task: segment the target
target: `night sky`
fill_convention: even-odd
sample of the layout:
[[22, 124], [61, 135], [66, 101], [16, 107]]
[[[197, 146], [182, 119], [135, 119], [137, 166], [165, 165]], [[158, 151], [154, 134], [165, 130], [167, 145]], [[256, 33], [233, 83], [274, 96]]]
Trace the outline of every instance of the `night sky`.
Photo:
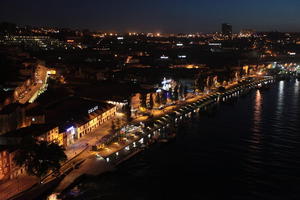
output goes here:
[[94, 30], [117, 31], [157, 32], [168, 33], [209, 32], [220, 31], [220, 24], [224, 22], [232, 23], [234, 32], [238, 32], [243, 28], [251, 28], [260, 31], [300, 31], [300, 0], [0, 0], [0, 21], [6, 21], [13, 22], [18, 24], [41, 25], [76, 28], [88, 28]]

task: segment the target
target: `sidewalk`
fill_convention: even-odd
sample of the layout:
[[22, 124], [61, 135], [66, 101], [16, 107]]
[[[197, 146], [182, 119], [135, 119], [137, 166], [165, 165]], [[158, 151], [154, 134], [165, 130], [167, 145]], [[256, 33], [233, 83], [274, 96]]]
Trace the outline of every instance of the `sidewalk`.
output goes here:
[[[55, 190], [54, 192], [58, 192], [59, 193], [63, 191], [69, 186], [79, 177], [84, 174], [93, 175], [97, 175], [109, 170], [110, 168], [109, 164], [103, 159], [103, 157], [106, 157], [122, 149], [129, 144], [130, 144], [135, 141], [137, 141], [141, 138], [136, 137], [138, 138], [132, 139], [130, 139], [122, 144], [118, 143], [114, 143], [110, 145], [104, 150], [99, 151], [98, 153], [102, 158], [97, 158], [90, 153], [88, 152], [84, 152], [86, 159], [80, 167], [79, 169], [75, 169], [62, 180], [59, 185]], [[171, 105], [172, 106], [168, 106], [163, 109], [156, 112], [154, 116], [157, 117], [164, 115], [173, 111], [183, 105]], [[134, 122], [139, 122], [143, 121], [148, 120], [148, 117], [144, 116], [135, 119]], [[197, 96], [190, 99], [193, 102], [203, 98], [203, 96]], [[107, 133], [110, 129], [109, 126], [106, 130], [105, 127], [101, 127], [99, 131], [107, 131]], [[189, 102], [186, 102], [182, 104], [184, 105], [188, 103]], [[103, 134], [102, 136], [107, 135]]]
[[91, 175], [97, 175], [109, 170], [110, 169], [105, 160], [100, 160], [95, 157], [97, 156], [91, 156], [91, 155], [86, 158], [86, 159], [80, 166], [78, 169], [75, 169], [70, 172], [59, 184], [55, 189], [54, 193], [58, 192], [60, 193], [73, 183], [76, 179], [84, 174]]
[[71, 159], [81, 152], [86, 148], [87, 144], [90, 146], [94, 145], [94, 144], [104, 136], [108, 134], [110, 130], [112, 120], [108, 120], [108, 121], [104, 123], [98, 127], [90, 133], [79, 139], [73, 144], [72, 144], [66, 148], [65, 153], [67, 156], [69, 161]]
[[[80, 168], [72, 170], [60, 183], [57, 187], [56, 186], [55, 192], [60, 192], [62, 191], [71, 184], [79, 177], [84, 174], [95, 175], [96, 175], [103, 172], [108, 170], [110, 168], [109, 167], [104, 160], [96, 158], [93, 153], [89, 151], [92, 148], [88, 148], [80, 157], [84, 159], [85, 161], [81, 164]], [[98, 141], [104, 136], [108, 134], [109, 134], [111, 127], [112, 121], [117, 118], [115, 116], [115, 118], [108, 121], [103, 124], [99, 127], [97, 128], [91, 133], [76, 141], [76, 144], [74, 144], [68, 147], [66, 151], [70, 155], [69, 159], [73, 156], [74, 151], [76, 151], [80, 152], [80, 149], [85, 148], [87, 142], [90, 147], [97, 144]], [[118, 118], [122, 120], [122, 117], [118, 117]]]
[[124, 120], [125, 116], [118, 116], [118, 115], [102, 124], [90, 133], [79, 139], [73, 144], [67, 147], [65, 151], [66, 156], [67, 155], [69, 161], [71, 159], [81, 152], [86, 148], [87, 145], [87, 143], [90, 148], [89, 149], [98, 142], [101, 138], [110, 133], [112, 121], [118, 118], [119, 120], [120, 118], [120, 122], [124, 123]]

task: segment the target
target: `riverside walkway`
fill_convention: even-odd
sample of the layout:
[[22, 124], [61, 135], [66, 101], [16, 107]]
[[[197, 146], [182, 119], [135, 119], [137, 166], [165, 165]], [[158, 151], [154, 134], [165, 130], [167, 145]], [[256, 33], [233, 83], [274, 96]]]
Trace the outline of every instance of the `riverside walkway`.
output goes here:
[[[104, 149], [98, 152], [99, 157], [94, 157], [89, 160], [90, 161], [84, 165], [91, 167], [84, 168], [83, 166], [83, 170], [78, 170], [75, 172], [70, 174], [70, 176], [79, 177], [84, 174], [93, 175], [97, 175], [109, 170], [121, 161], [125, 160], [130, 157], [137, 152], [141, 150], [142, 145], [152, 141], [151, 139], [159, 134], [160, 131], [167, 128], [169, 124], [165, 123], [158, 126], [148, 127], [147, 131], [140, 135], [136, 135], [129, 139], [126, 139], [126, 141], [120, 142], [115, 142], [109, 145]], [[235, 97], [241, 94], [245, 91], [252, 89], [261, 84], [269, 84], [274, 80], [271, 78], [264, 79], [260, 79], [247, 84], [241, 85], [237, 85], [230, 87], [223, 93], [216, 92], [209, 94], [201, 96], [196, 96], [187, 100], [184, 103], [167, 107], [160, 112], [156, 113], [155, 117], [150, 119], [143, 117], [142, 120], [137, 119], [136, 122], [156, 121], [170, 115], [172, 113], [177, 115], [177, 117], [173, 118], [177, 124], [180, 120], [180, 116], [185, 116], [186, 118], [190, 118], [190, 114], [200, 108], [204, 108], [210, 104], [215, 102], [219, 102], [226, 101], [231, 98]], [[60, 184], [55, 191], [60, 192], [69, 186], [66, 184]], [[89, 171], [96, 166], [98, 166], [99, 171], [95, 170]], [[71, 183], [73, 182], [69, 180], [76, 180], [76, 178], [72, 178], [65, 182]], [[174, 119], [178, 117], [178, 120]]]

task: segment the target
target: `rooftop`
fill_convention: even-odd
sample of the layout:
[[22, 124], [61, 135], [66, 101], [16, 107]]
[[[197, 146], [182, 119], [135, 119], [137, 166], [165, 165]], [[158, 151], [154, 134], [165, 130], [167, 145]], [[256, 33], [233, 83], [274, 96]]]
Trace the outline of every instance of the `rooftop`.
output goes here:
[[138, 86], [133, 84], [125, 83], [127, 84], [108, 82], [110, 81], [104, 81], [98, 84], [81, 85], [77, 85], [75, 86], [75, 90], [77, 95], [83, 97], [97, 100], [101, 101], [108, 101], [106, 100], [115, 101], [122, 101], [127, 100], [133, 95], [136, 93], [144, 91]]
[[10, 137], [15, 138], [22, 138], [28, 136], [33, 136], [37, 137], [47, 132], [56, 127], [55, 125], [49, 124], [40, 124], [36, 125], [32, 125], [28, 127], [23, 128], [9, 132], [1, 136], [0, 138], [6, 138]]
[[46, 123], [56, 124], [62, 127], [69, 126], [69, 124], [76, 125], [83, 124], [101, 114], [110, 108], [114, 107], [114, 105], [103, 103], [99, 101], [91, 100], [73, 96], [68, 96], [63, 99], [49, 105], [45, 106], [38, 106], [27, 112], [32, 115], [39, 115], [44, 112]]
[[0, 109], [0, 115], [3, 114], [1, 115], [9, 114], [13, 112], [18, 108], [22, 105], [21, 104], [15, 103], [11, 104], [9, 104], [3, 107], [1, 111]]

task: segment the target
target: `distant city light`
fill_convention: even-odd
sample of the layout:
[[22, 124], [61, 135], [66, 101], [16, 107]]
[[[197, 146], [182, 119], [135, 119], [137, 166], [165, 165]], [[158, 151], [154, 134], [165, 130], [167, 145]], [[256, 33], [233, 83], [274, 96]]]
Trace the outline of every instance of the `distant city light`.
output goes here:
[[49, 75], [55, 75], [56, 74], [56, 70], [48, 70], [47, 73]]
[[55, 194], [51, 194], [47, 199], [48, 200], [57, 200], [57, 194], [53, 193]]
[[163, 55], [159, 58], [164, 59], [169, 59], [169, 57], [164, 55]]
[[288, 55], [293, 56], [297, 54], [294, 52], [288, 52]]
[[185, 55], [178, 55], [178, 58], [187, 58], [187, 56]]
[[222, 43], [209, 43], [209, 46], [222, 46]]

